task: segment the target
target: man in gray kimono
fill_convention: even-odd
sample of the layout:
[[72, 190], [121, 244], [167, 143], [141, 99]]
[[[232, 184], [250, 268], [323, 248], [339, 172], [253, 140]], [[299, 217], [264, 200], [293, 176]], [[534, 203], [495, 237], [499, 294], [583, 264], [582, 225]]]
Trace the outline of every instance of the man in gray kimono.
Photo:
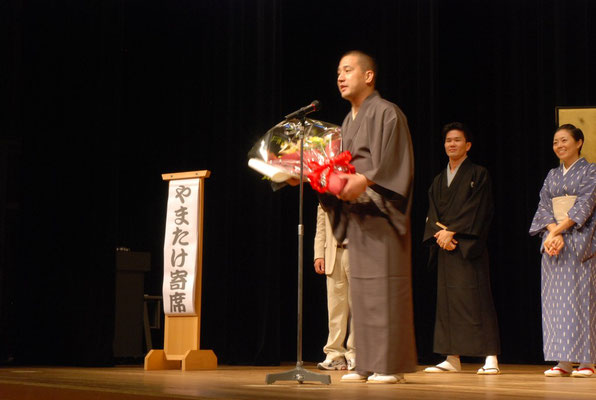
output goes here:
[[403, 373], [415, 371], [416, 361], [411, 284], [411, 254], [410, 215], [413, 179], [413, 151], [406, 117], [396, 105], [381, 98], [375, 89], [376, 65], [371, 57], [359, 51], [352, 51], [345, 54], [339, 63], [337, 83], [342, 97], [351, 103], [351, 110], [342, 124], [343, 149], [351, 152], [356, 174], [342, 176], [346, 181], [344, 188], [337, 197], [322, 194], [320, 201], [330, 218], [336, 239], [341, 243], [347, 236], [350, 244], [351, 292], [355, 342], [358, 353], [355, 372], [342, 376], [342, 382], [397, 383], [404, 381]]

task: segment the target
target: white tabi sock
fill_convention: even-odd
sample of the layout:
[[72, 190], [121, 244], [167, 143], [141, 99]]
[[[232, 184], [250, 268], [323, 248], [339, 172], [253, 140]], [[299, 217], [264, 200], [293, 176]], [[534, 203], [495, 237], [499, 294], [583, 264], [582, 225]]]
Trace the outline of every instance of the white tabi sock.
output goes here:
[[437, 367], [443, 368], [449, 370], [461, 371], [461, 364], [459, 356], [453, 355], [449, 355], [445, 361], [437, 365]]
[[484, 367], [482, 367], [486, 369], [493, 368], [498, 369], [498, 360], [496, 355], [488, 355], [490, 356], [486, 356], [485, 363]]

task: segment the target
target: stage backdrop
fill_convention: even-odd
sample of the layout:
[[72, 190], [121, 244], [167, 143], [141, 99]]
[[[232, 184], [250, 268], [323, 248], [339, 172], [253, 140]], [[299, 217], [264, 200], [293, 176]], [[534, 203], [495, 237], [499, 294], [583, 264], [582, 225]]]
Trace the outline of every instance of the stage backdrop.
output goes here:
[[[274, 192], [247, 164], [247, 153], [254, 142], [288, 113], [318, 98], [324, 106], [315, 118], [340, 124], [350, 105], [340, 98], [336, 85], [336, 66], [342, 53], [355, 47], [373, 53], [379, 63], [378, 88], [383, 96], [399, 105], [407, 116], [414, 145], [416, 169], [412, 223], [415, 312], [418, 353], [422, 363], [438, 361], [432, 350], [436, 271], [428, 268], [426, 249], [420, 244], [426, 211], [428, 185], [447, 163], [439, 133], [442, 125], [455, 120], [469, 123], [476, 136], [469, 156], [491, 172], [496, 210], [489, 243], [492, 285], [503, 340], [501, 362], [542, 362], [539, 241], [527, 234], [544, 177], [558, 162], [552, 151], [553, 111], [557, 105], [596, 105], [595, 1], [588, 0], [509, 0], [484, 2], [469, 0], [334, 1], [232, 0], [109, 0], [97, 2], [8, 0], [0, 3], [0, 133], [18, 141], [21, 157], [17, 186], [12, 186], [18, 200], [18, 226], [1, 245], [2, 288], [11, 287], [9, 301], [2, 297], [2, 321], [14, 339], [1, 342], [20, 363], [110, 364], [114, 306], [114, 251], [117, 246], [151, 252], [153, 264], [145, 282], [148, 294], [160, 294], [167, 190], [160, 173], [206, 169], [213, 172], [206, 184], [202, 345], [215, 351], [222, 363], [272, 364], [295, 359], [298, 192], [294, 187]], [[324, 278], [315, 274], [311, 264], [317, 200], [309, 188], [305, 200], [304, 360], [321, 362], [327, 330]]]
[[583, 131], [585, 140], [582, 148], [581, 153], [589, 162], [596, 162], [596, 106], [572, 107], [560, 107], [556, 107], [556, 114], [557, 126], [560, 126], [564, 124], [572, 124]]

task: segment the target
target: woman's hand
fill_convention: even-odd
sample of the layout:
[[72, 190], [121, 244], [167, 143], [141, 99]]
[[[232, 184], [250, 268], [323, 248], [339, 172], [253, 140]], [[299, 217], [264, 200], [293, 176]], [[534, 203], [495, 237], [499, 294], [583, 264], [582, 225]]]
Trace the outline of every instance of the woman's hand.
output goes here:
[[562, 234], [555, 234], [554, 235], [552, 231], [547, 237], [544, 242], [544, 248], [546, 253], [550, 256], [554, 256], [558, 255], [563, 248], [565, 243]]

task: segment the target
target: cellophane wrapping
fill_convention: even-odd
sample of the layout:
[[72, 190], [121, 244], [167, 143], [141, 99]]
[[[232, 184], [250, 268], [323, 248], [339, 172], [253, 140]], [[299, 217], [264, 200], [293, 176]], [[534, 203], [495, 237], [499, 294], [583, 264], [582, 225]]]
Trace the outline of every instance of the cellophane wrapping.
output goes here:
[[[342, 154], [342, 148], [341, 127], [330, 123], [311, 119], [304, 119], [304, 140], [303, 149], [304, 173], [305, 179], [309, 181], [315, 190], [322, 192], [328, 190], [328, 177], [334, 173], [353, 173], [353, 167], [348, 163], [351, 157], [347, 151]], [[280, 122], [269, 130], [253, 147], [249, 153], [249, 166], [258, 171], [275, 182], [281, 182], [293, 178], [300, 179], [300, 133], [302, 129], [302, 123], [298, 120], [290, 120]]]

